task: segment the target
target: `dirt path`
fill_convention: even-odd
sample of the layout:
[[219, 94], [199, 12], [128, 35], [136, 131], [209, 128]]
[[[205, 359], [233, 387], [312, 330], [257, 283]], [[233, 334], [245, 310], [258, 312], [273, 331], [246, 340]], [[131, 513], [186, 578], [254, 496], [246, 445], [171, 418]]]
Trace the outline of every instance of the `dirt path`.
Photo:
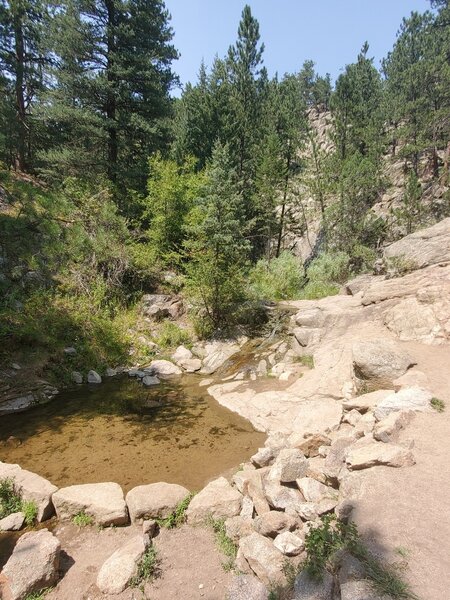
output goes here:
[[121, 594], [112, 596], [100, 594], [95, 584], [98, 572], [103, 563], [112, 553], [129, 539], [141, 531], [140, 527], [108, 528], [100, 531], [95, 527], [88, 527], [81, 530], [71, 524], [65, 524], [53, 531], [61, 542], [63, 553], [62, 567], [65, 574], [56, 587], [46, 596], [46, 600], [105, 600], [109, 598], [117, 600], [222, 600], [233, 575], [225, 572], [221, 564], [224, 559], [218, 551], [211, 530], [205, 528], [184, 526], [174, 530], [161, 530], [154, 542], [160, 561], [159, 568], [159, 576], [145, 586], [144, 592], [136, 588], [128, 589]]
[[414, 439], [413, 451], [417, 462], [413, 467], [401, 469], [378, 467], [367, 470], [364, 474], [364, 497], [356, 504], [355, 519], [361, 532], [370, 540], [376, 550], [388, 560], [402, 561], [401, 554], [405, 555], [408, 562], [407, 577], [420, 600], [450, 600], [450, 462], [449, 458], [450, 424], [450, 346], [430, 346], [409, 343], [405, 346], [417, 362], [417, 368], [427, 374], [431, 390], [435, 396], [445, 401], [447, 407], [444, 413], [419, 414], [400, 436], [400, 443], [406, 443]]

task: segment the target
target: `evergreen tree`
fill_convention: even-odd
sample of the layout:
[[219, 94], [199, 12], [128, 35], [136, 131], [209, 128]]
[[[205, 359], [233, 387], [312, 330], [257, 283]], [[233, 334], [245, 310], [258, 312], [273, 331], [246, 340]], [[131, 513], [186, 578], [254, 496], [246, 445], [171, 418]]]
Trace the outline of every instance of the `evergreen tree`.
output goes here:
[[[44, 4], [39, 0], [0, 0], [0, 69], [4, 78], [2, 86], [7, 95], [3, 100], [4, 109], [8, 115], [11, 111], [8, 103], [14, 102], [14, 123], [15, 135], [9, 135], [10, 155], [20, 170], [26, 170], [31, 168], [34, 148], [32, 119], [33, 109], [37, 94], [43, 87], [43, 69], [45, 62], [45, 57], [40, 46], [45, 15]], [[9, 81], [14, 91], [12, 96]]]
[[186, 251], [190, 261], [187, 266], [187, 289], [199, 309], [200, 316], [212, 329], [223, 328], [230, 324], [244, 296], [244, 270], [249, 247], [243, 235], [243, 213], [242, 196], [239, 192], [236, 183], [236, 174], [232, 166], [228, 148], [217, 142], [213, 151], [212, 161], [208, 169], [206, 187], [204, 196], [193, 210], [190, 219], [190, 238], [186, 245]]

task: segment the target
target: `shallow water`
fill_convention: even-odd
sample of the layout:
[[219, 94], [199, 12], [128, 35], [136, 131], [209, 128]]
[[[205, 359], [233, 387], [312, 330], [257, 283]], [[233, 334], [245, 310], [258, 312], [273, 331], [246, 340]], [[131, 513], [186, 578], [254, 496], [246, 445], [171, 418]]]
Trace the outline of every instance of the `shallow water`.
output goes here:
[[[108, 481], [119, 482], [125, 492], [137, 485], [161, 481], [181, 484], [191, 490], [199, 490], [209, 480], [247, 460], [264, 442], [265, 435], [255, 431], [249, 422], [221, 406], [200, 387], [196, 376], [185, 376], [179, 383], [169, 382], [147, 389], [135, 380], [127, 377], [110, 379], [98, 386], [81, 386], [74, 390], [62, 392], [51, 403], [20, 413], [0, 417], [0, 461], [14, 463], [43, 476], [59, 487], [75, 484]], [[13, 449], [4, 443], [11, 436], [18, 438], [22, 443]]]

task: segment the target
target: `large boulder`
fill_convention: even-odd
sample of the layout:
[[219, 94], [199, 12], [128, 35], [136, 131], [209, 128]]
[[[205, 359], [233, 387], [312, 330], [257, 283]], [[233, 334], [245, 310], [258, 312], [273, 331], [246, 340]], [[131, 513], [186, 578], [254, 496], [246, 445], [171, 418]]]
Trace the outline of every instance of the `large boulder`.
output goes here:
[[269, 600], [269, 592], [262, 582], [259, 581], [256, 577], [249, 575], [236, 575], [233, 579], [231, 584], [227, 591], [226, 600]]
[[134, 537], [112, 554], [103, 564], [98, 574], [96, 583], [100, 591], [105, 594], [119, 594], [127, 587], [133, 577], [137, 574], [138, 564], [150, 543], [149, 537], [141, 534]]
[[54, 585], [58, 578], [58, 574], [60, 554], [60, 542], [53, 534], [46, 529], [35, 532], [29, 532], [19, 538], [11, 556], [4, 567], [0, 576], [0, 596], [6, 600], [23, 600], [34, 593]]
[[345, 459], [350, 470], [358, 470], [380, 465], [395, 467], [411, 466], [416, 463], [410, 450], [398, 445], [377, 442], [373, 442], [361, 447], [350, 448]]
[[216, 341], [206, 344], [205, 348], [206, 354], [203, 360], [203, 366], [200, 373], [207, 374], [211, 374], [218, 370], [229, 358], [240, 350], [239, 344], [232, 342], [227, 342]]
[[283, 570], [285, 559], [284, 555], [274, 546], [271, 540], [257, 533], [254, 533], [241, 539], [239, 546], [240, 551], [251, 569], [264, 584], [268, 586], [279, 583], [284, 584], [286, 579]]
[[291, 508], [304, 501], [302, 494], [296, 489], [290, 487], [284, 486], [277, 482], [267, 481], [264, 485], [264, 490], [267, 501], [274, 508], [280, 510], [284, 510]]
[[308, 461], [303, 453], [296, 448], [287, 448], [281, 450], [278, 455], [268, 474], [268, 480], [276, 482], [287, 483], [293, 482], [305, 475], [308, 469]]
[[327, 572], [324, 573], [321, 580], [317, 580], [310, 577], [306, 571], [302, 571], [295, 579], [293, 600], [333, 600], [333, 593], [334, 583], [333, 576]]
[[82, 511], [90, 516], [97, 524], [102, 526], [117, 525], [125, 525], [128, 521], [128, 513], [122, 489], [117, 483], [107, 482], [106, 483], [86, 484], [70, 486], [59, 490], [53, 494], [52, 498], [58, 518], [63, 519], [71, 519]]
[[421, 268], [436, 264], [440, 264], [450, 262], [450, 218], [446, 218], [433, 226], [419, 230], [407, 236], [385, 248], [384, 255], [386, 259], [399, 258], [408, 261], [414, 268]]
[[165, 518], [169, 516], [175, 509], [179, 503], [185, 499], [189, 494], [189, 490], [180, 485], [160, 482], [159, 483], [137, 486], [129, 491], [126, 496], [126, 502], [132, 522], [146, 519]]
[[231, 517], [239, 515], [242, 503], [242, 496], [240, 492], [232, 487], [223, 476], [211, 482], [192, 499], [186, 512], [187, 522], [190, 524], [200, 524], [209, 518], [218, 519]]
[[169, 361], [165, 360], [155, 360], [150, 363], [149, 368], [153, 370], [157, 377], [161, 379], [168, 379], [175, 376], [183, 374], [181, 368]]
[[354, 343], [352, 347], [353, 363], [355, 374], [359, 379], [371, 381], [379, 386], [388, 384], [405, 373], [414, 362], [408, 354], [397, 344], [391, 340], [386, 338], [380, 338], [369, 340], [361, 340]]
[[36, 518], [38, 522], [44, 521], [52, 516], [54, 512], [52, 500], [52, 495], [58, 488], [42, 477], [36, 474], [21, 468], [18, 464], [0, 463], [0, 479], [9, 478], [13, 479], [16, 487], [23, 500], [35, 502], [38, 510]]
[[295, 533], [289, 532], [280, 533], [275, 539], [274, 542], [275, 549], [276, 548], [286, 556], [296, 556], [300, 554], [303, 550], [305, 546], [303, 537], [302, 537]]
[[394, 412], [409, 410], [421, 412], [426, 412], [430, 410], [430, 402], [432, 398], [432, 394], [427, 390], [417, 387], [410, 388], [405, 388], [396, 393], [392, 393], [379, 403], [374, 412], [375, 418], [379, 420], [383, 419], [391, 413]]

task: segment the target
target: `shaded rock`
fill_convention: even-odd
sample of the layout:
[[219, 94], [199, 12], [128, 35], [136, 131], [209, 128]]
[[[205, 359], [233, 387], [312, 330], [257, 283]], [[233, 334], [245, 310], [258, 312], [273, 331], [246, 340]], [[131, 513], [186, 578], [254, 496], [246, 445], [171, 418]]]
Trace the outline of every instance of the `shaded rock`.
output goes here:
[[99, 525], [105, 526], [114, 525], [125, 525], [128, 521], [128, 513], [123, 494], [122, 488], [116, 483], [110, 482], [104, 483], [75, 485], [62, 488], [53, 494], [52, 499], [58, 518], [63, 519], [71, 519], [76, 515], [83, 512], [92, 517], [95, 522]]
[[306, 476], [320, 482], [325, 484], [327, 480], [327, 477], [325, 473], [325, 459], [319, 456], [316, 456], [309, 459], [308, 472], [307, 470]]
[[327, 572], [325, 572], [321, 581], [314, 580], [308, 575], [306, 571], [302, 571], [295, 579], [293, 600], [333, 600], [333, 593], [334, 583], [332, 575]]
[[169, 361], [165, 360], [155, 360], [150, 363], [150, 368], [154, 370], [157, 376], [162, 379], [167, 379], [182, 374], [182, 370], [176, 365]]
[[157, 521], [153, 519], [148, 519], [150, 520], [144, 520], [142, 523], [142, 532], [144, 535], [148, 535], [151, 540], [156, 534], [158, 530], [158, 525]]
[[410, 466], [416, 463], [411, 452], [403, 447], [391, 444], [385, 444], [377, 442], [373, 442], [365, 446], [354, 449], [350, 448], [346, 458], [347, 465], [350, 470], [356, 470], [368, 468], [379, 465], [395, 467]]
[[278, 535], [273, 542], [275, 547], [286, 556], [296, 556], [300, 554], [304, 549], [304, 539], [298, 535], [291, 532], [283, 532]]
[[414, 416], [414, 411], [401, 411], [399, 412], [393, 412], [377, 423], [373, 431], [373, 436], [375, 440], [387, 443], [393, 441], [396, 437], [400, 430], [406, 426]]
[[73, 347], [66, 347], [65, 349], [64, 347], [64, 352], [66, 355], [70, 355], [73, 356], [77, 354], [77, 350]]
[[408, 368], [414, 364], [413, 360], [400, 346], [391, 340], [386, 338], [380, 338], [369, 340], [363, 340], [355, 342], [352, 347], [353, 361], [355, 373], [358, 378], [366, 380], [372, 380], [379, 385], [389, 383], [404, 374]]
[[325, 459], [324, 470], [326, 477], [332, 479], [336, 479], [345, 462], [346, 449], [355, 442], [355, 436], [345, 436], [340, 438], [339, 438], [331, 444], [329, 453]]
[[174, 511], [178, 504], [186, 498], [189, 494], [189, 490], [180, 485], [161, 482], [138, 486], [130, 490], [127, 494], [125, 499], [129, 512], [131, 521], [134, 522], [144, 519], [166, 518]]
[[52, 500], [52, 495], [58, 488], [42, 477], [29, 471], [22, 469], [19, 465], [0, 462], [0, 479], [9, 478], [13, 479], [16, 487], [23, 500], [35, 502], [38, 510], [36, 518], [38, 522], [44, 521], [52, 516], [54, 512]]
[[250, 459], [252, 463], [258, 467], [263, 467], [268, 466], [273, 463], [278, 453], [278, 451], [272, 448], [268, 447], [264, 447], [258, 449], [257, 453], [253, 455]]
[[21, 512], [17, 512], [9, 515], [0, 520], [0, 531], [17, 531], [21, 529], [23, 525], [25, 520], [25, 515]]
[[58, 574], [60, 554], [60, 544], [58, 539], [45, 528], [39, 531], [26, 533], [18, 540], [11, 556], [3, 569], [0, 584], [1, 597], [10, 600], [22, 600], [34, 592], [38, 592], [55, 584], [58, 578]]
[[71, 374], [71, 378], [74, 383], [77, 384], [82, 384], [83, 382], [83, 377], [81, 373], [76, 371], [73, 371]]
[[216, 519], [232, 517], [238, 515], [241, 509], [242, 499], [240, 492], [233, 488], [230, 484], [223, 476], [210, 483], [193, 498], [186, 512], [187, 522], [190, 524], [198, 524], [202, 523], [209, 517]]
[[270, 511], [258, 517], [253, 521], [253, 527], [256, 532], [266, 537], [274, 538], [280, 533], [295, 530], [299, 524], [297, 519], [290, 515], [280, 511]]
[[226, 519], [225, 524], [225, 528], [226, 534], [233, 542], [237, 544], [240, 539], [253, 533], [252, 521], [243, 517], [239, 515]]
[[205, 345], [205, 356], [203, 360], [203, 366], [200, 373], [211, 374], [218, 370], [233, 354], [239, 352], [240, 348], [239, 344], [232, 342], [227, 342], [215, 341]]
[[105, 375], [108, 377], [113, 377], [117, 375], [117, 370], [109, 367], [106, 370]]
[[247, 489], [247, 494], [251, 499], [253, 503], [255, 510], [258, 515], [262, 515], [270, 511], [270, 507], [263, 490], [262, 486], [257, 484], [259, 483], [253, 480], [248, 483]]
[[91, 369], [88, 373], [87, 378], [87, 382], [93, 384], [98, 384], [102, 383], [102, 379], [100, 375], [95, 371]]
[[256, 471], [255, 467], [249, 463], [245, 463], [232, 477], [232, 483], [242, 494], [246, 493], [247, 486], [249, 481], [254, 478], [258, 479], [261, 483], [261, 477], [260, 473]]
[[428, 391], [417, 387], [403, 389], [386, 397], [382, 402], [380, 402], [374, 412], [375, 418], [380, 421], [392, 412], [403, 411], [408, 410], [424, 412], [431, 410], [430, 407], [430, 402], [432, 398], [432, 394]]
[[148, 387], [155, 385], [157, 385], [161, 382], [160, 381], [156, 376], [147, 375], [142, 378], [142, 384]]
[[318, 451], [321, 446], [329, 446], [331, 442], [330, 438], [324, 434], [318, 433], [310, 435], [306, 438], [302, 436], [300, 439], [295, 433], [289, 437], [291, 445], [303, 452], [306, 457], [314, 457], [318, 455]]
[[308, 462], [303, 453], [299, 450], [295, 448], [287, 448], [281, 450], [269, 472], [268, 479], [271, 481], [286, 483], [293, 482], [297, 479], [302, 477], [305, 475], [308, 468]]
[[338, 574], [339, 582], [341, 585], [349, 581], [360, 580], [366, 578], [366, 570], [363, 564], [355, 557], [346, 550], [342, 549], [337, 552], [333, 561], [334, 563], [338, 565]]
[[240, 540], [239, 548], [248, 564], [251, 569], [262, 582], [268, 586], [275, 583], [284, 583], [286, 579], [283, 570], [285, 560], [284, 556], [279, 550], [275, 548], [272, 541], [256, 532]]
[[149, 538], [141, 534], [134, 537], [112, 554], [103, 564], [98, 574], [96, 582], [99, 589], [105, 594], [119, 594], [127, 587], [133, 577], [137, 572], [138, 564], [145, 552], [149, 544]]
[[242, 517], [250, 520], [253, 518], [254, 508], [254, 504], [252, 500], [249, 496], [243, 496], [242, 505], [240, 515]]
[[234, 577], [226, 595], [226, 600], [269, 600], [269, 595], [268, 591], [262, 582], [259, 581], [256, 577], [249, 575], [238, 575]]
[[305, 499], [308, 502], [320, 503], [323, 499], [336, 499], [337, 497], [336, 490], [325, 485], [314, 479], [307, 477], [297, 480], [297, 484]]
[[340, 590], [341, 596], [341, 600], [389, 600], [386, 596], [381, 597], [374, 589], [373, 585], [366, 579], [364, 580], [359, 580], [349, 581], [341, 585]]

